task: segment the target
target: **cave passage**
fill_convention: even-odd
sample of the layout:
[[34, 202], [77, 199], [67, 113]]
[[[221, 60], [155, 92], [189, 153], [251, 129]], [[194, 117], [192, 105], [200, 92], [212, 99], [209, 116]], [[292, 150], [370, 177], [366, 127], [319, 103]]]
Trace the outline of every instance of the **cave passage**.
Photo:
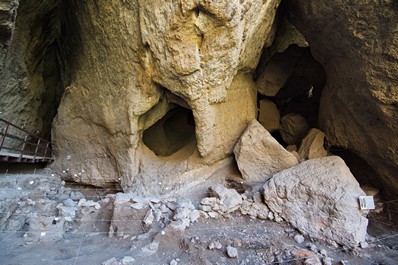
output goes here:
[[192, 110], [182, 107], [178, 105], [174, 105], [174, 107], [166, 113], [167, 114], [150, 127], [143, 132], [143, 143], [158, 156], [170, 156], [180, 150], [196, 139], [195, 136], [195, 125]]

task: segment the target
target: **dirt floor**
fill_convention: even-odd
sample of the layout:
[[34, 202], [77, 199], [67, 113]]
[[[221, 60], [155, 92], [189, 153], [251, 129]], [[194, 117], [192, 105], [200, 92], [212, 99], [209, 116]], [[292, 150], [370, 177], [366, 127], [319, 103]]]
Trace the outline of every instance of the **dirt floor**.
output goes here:
[[[102, 189], [70, 183], [64, 183], [47, 169], [28, 167], [9, 167], [2, 165], [0, 173], [0, 264], [16, 265], [21, 264], [103, 264], [107, 265], [132, 264], [305, 264], [398, 264], [398, 226], [394, 224], [382, 213], [372, 213], [369, 218], [367, 246], [349, 249], [338, 246], [333, 246], [301, 237], [300, 233], [286, 223], [255, 219], [234, 212], [229, 218], [209, 219], [200, 218], [183, 231], [176, 231], [167, 226], [159, 229], [141, 230], [147, 232], [124, 231], [123, 237], [109, 237], [111, 210], [106, 204], [108, 195], [120, 191], [115, 189]], [[83, 195], [86, 201], [93, 201], [93, 211], [86, 213], [77, 213], [73, 220], [68, 221], [66, 217], [61, 218], [59, 205], [70, 199], [81, 200]], [[184, 194], [185, 199], [196, 198], [198, 194]], [[94, 206], [95, 202], [101, 202], [101, 208]], [[142, 226], [140, 219], [137, 224]]]

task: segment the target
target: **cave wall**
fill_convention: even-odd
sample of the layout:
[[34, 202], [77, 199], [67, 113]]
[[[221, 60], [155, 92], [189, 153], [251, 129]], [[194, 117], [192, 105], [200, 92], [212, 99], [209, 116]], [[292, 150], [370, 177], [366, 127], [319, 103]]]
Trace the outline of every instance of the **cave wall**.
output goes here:
[[[72, 14], [74, 8], [69, 1], [47, 0], [39, 1], [22, 0], [18, 1], [0, 1], [0, 9], [8, 10], [8, 22], [1, 27], [8, 27], [8, 38], [3, 42], [3, 31], [1, 30], [3, 47], [0, 60], [1, 65], [0, 76], [0, 113], [1, 117], [29, 131], [49, 140], [51, 135], [52, 121], [56, 114], [64, 88], [71, 78], [71, 67], [74, 57], [74, 52], [77, 47], [72, 48], [70, 44], [76, 42], [75, 36], [78, 32]], [[64, 38], [67, 34], [68, 38]]]
[[[89, 0], [84, 2], [76, 1], [77, 16], [82, 34], [81, 47], [78, 61], [75, 65], [76, 75], [70, 86], [66, 88], [53, 128], [53, 140], [56, 158], [53, 168], [65, 178], [94, 185], [103, 186], [119, 181], [125, 191], [162, 193], [164, 186], [176, 190], [193, 181], [204, 181], [212, 171], [212, 166], [223, 162], [230, 154], [240, 135], [250, 121], [256, 118], [256, 86], [252, 75], [257, 65], [264, 45], [271, 45], [274, 19], [279, 1], [179, 1], [175, 0], [161, 1], [122, 1], [100, 2]], [[195, 127], [195, 140], [169, 156], [157, 156], [143, 141], [143, 133], [164, 117], [177, 102], [192, 111]]]
[[0, 72], [2, 71], [5, 58], [11, 41], [15, 26], [15, 20], [17, 13], [19, 2], [18, 0], [1, 0], [0, 3], [0, 60]]
[[326, 134], [330, 144], [351, 150], [365, 160], [381, 177], [379, 181], [391, 197], [396, 197], [396, 192], [398, 188], [397, 174], [398, 170], [398, 26], [398, 7], [397, 2], [392, 0], [380, 1], [351, 1], [350, 4], [341, 0], [330, 1], [326, 0], [288, 0], [287, 5], [290, 20], [303, 34], [309, 42], [312, 52], [317, 60], [322, 63], [327, 74], [327, 82], [322, 96], [319, 119], [321, 127]]

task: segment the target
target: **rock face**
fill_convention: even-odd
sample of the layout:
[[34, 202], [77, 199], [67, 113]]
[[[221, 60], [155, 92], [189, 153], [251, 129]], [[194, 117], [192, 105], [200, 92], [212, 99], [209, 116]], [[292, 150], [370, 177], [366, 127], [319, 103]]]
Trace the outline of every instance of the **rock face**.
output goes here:
[[[239, 137], [249, 122], [256, 117], [256, 87], [251, 74], [257, 65], [261, 53], [270, 33], [279, 0], [257, 1], [136, 1], [127, 2], [105, 2], [97, 3], [76, 1], [76, 8], [83, 46], [77, 62], [74, 81], [64, 94], [53, 129], [54, 146], [57, 158], [54, 167], [57, 172], [65, 172], [63, 177], [104, 187], [113, 182], [119, 182], [125, 191], [136, 191], [138, 185], [148, 193], [162, 193], [161, 188], [167, 183], [177, 190], [180, 182], [189, 182], [189, 177], [203, 181], [208, 175], [199, 174], [198, 168], [204, 168], [230, 155]], [[174, 141], [176, 133], [183, 136], [180, 143]], [[68, 174], [65, 168], [71, 169]]]
[[398, 32], [396, 26], [398, 15], [396, 1], [383, 1], [370, 4], [366, 2], [358, 1], [349, 5], [345, 1], [311, 0], [293, 0], [288, 2], [288, 9], [290, 13], [290, 19], [296, 27], [300, 30], [311, 45], [311, 50], [318, 61], [322, 63], [327, 73], [327, 81], [321, 101], [320, 116], [321, 127], [332, 144], [352, 150], [369, 164], [381, 177], [381, 183], [395, 198], [398, 187], [397, 175], [398, 167], [398, 142], [397, 138], [398, 126], [398, 68]]
[[257, 120], [253, 120], [249, 125], [238, 142], [234, 150], [235, 157], [240, 171], [243, 178], [250, 181], [259, 182], [265, 181], [271, 177], [274, 173], [293, 166], [298, 163], [296, 157], [289, 152], [274, 139], [271, 135]]
[[282, 171], [274, 175], [264, 186], [264, 201], [271, 211], [277, 214], [290, 223], [305, 235], [332, 243], [336, 243], [349, 246], [355, 246], [364, 241], [365, 239], [368, 221], [364, 216], [366, 213], [360, 211], [358, 197], [366, 194], [360, 189], [359, 185], [342, 159], [336, 156], [329, 157], [314, 159], [306, 161], [293, 168]]
[[1, 13], [0, 23], [0, 72], [3, 67], [4, 60], [13, 34], [17, 9], [19, 4], [19, 0], [0, 0], [0, 15]]
[[71, 43], [75, 42], [74, 34], [70, 32], [79, 32], [70, 13], [75, 13], [73, 1], [55, 1], [49, 0], [33, 1], [0, 0], [0, 116], [5, 119], [29, 131], [49, 140], [51, 133], [52, 121], [56, 114], [65, 87], [70, 81], [73, 61], [75, 57], [75, 52], [80, 48], [76, 45], [72, 48]]

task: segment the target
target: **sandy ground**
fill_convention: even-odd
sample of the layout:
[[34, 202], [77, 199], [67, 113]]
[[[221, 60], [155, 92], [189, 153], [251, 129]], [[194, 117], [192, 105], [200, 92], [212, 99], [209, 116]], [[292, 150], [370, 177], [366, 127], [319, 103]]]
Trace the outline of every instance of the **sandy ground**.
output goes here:
[[[293, 238], [300, 233], [286, 223], [254, 219], [235, 213], [228, 218], [210, 219], [201, 218], [182, 232], [166, 228], [150, 230], [146, 233], [127, 231], [122, 238], [108, 237], [111, 215], [111, 210], [103, 206], [96, 215], [77, 216], [72, 222], [61, 222], [58, 218], [57, 206], [77, 191], [83, 194], [86, 200], [101, 201], [108, 195], [119, 191], [110, 189], [106, 190], [88, 186], [82, 186], [75, 183], [61, 183], [60, 179], [47, 170], [29, 167], [7, 170], [2, 166], [0, 174], [0, 264], [104, 264], [108, 265], [127, 264], [299, 264], [398, 264], [398, 227], [381, 214], [372, 214], [368, 230], [368, 246], [364, 248], [357, 247], [352, 249], [332, 246], [306, 238], [300, 244]], [[230, 246], [236, 251], [237, 257], [230, 257], [227, 250]], [[186, 194], [184, 199], [191, 198], [197, 201], [198, 194]]]

